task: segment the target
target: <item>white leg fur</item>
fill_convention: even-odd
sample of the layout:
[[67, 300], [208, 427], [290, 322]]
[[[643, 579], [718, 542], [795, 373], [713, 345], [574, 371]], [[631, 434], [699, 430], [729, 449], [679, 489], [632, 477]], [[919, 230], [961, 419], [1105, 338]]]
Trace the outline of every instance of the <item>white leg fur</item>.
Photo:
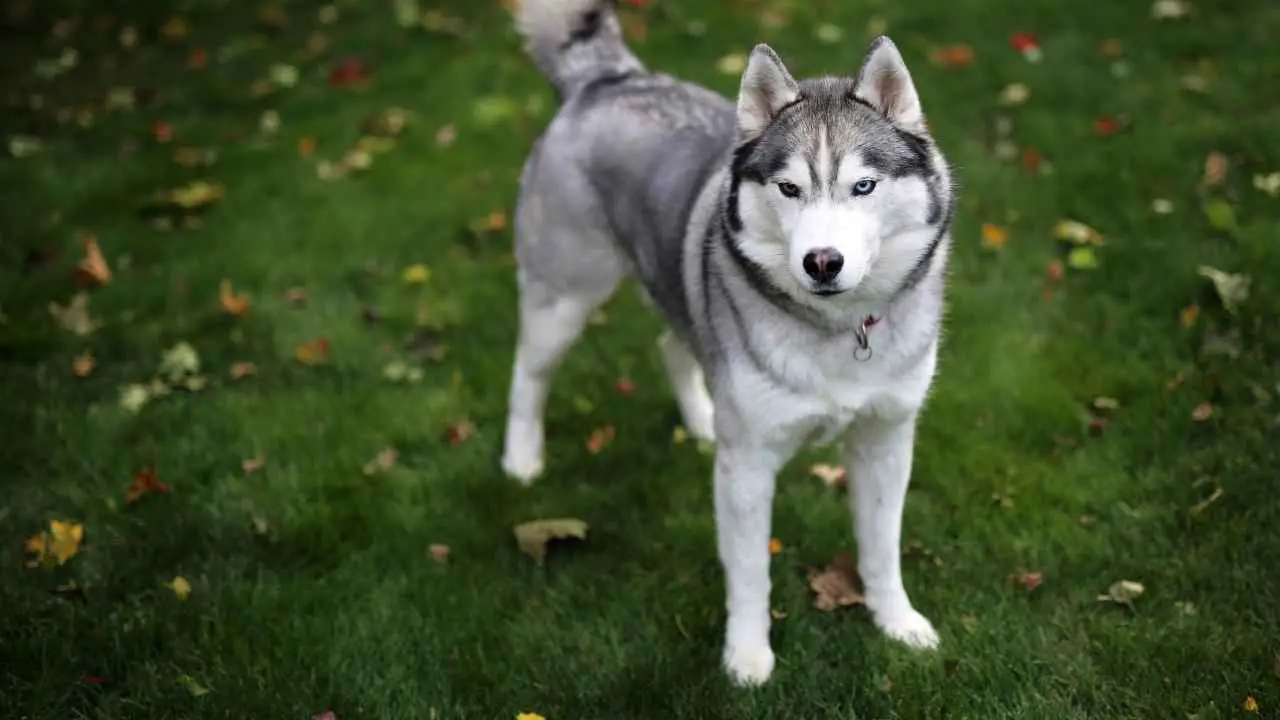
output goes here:
[[567, 296], [552, 298], [538, 288], [522, 288], [520, 303], [520, 329], [509, 394], [508, 413], [502, 467], [507, 474], [524, 484], [530, 484], [543, 470], [543, 418], [552, 374], [585, 325], [589, 316], [602, 301], [591, 297]]
[[775, 658], [769, 639], [770, 622], [769, 599], [771, 585], [769, 543], [777, 457], [767, 449], [756, 447], [722, 448], [717, 450], [714, 478], [715, 513], [719, 554], [725, 574], [727, 619], [723, 661], [730, 678], [739, 685], [759, 685], [768, 680], [774, 668]]
[[870, 418], [854, 423], [846, 441], [845, 462], [852, 479], [852, 489], [849, 495], [859, 553], [858, 570], [863, 582], [866, 602], [875, 623], [889, 636], [914, 648], [932, 649], [938, 645], [939, 637], [929, 620], [914, 609], [904, 588], [901, 572], [901, 526], [906, 493], [911, 473], [916, 416], [912, 415], [901, 419]]
[[696, 439], [714, 441], [714, 424], [713, 403], [706, 386], [702, 370], [694, 355], [668, 329], [659, 339], [659, 344], [670, 383], [680, 408], [686, 429]]

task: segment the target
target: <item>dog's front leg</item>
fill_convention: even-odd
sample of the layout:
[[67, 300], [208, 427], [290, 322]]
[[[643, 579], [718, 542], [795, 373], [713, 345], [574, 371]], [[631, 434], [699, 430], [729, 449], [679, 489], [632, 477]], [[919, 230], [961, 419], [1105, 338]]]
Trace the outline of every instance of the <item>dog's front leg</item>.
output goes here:
[[723, 661], [731, 678], [741, 685], [757, 685], [767, 681], [776, 662], [769, 638], [770, 555], [768, 549], [776, 473], [779, 464], [776, 455], [759, 446], [751, 447], [741, 444], [735, 446], [721, 445], [717, 450], [714, 475], [715, 512], [719, 554], [725, 575], [726, 589], [727, 622]]
[[896, 417], [868, 417], [853, 423], [846, 441], [845, 462], [852, 481], [849, 495], [859, 553], [858, 570], [864, 585], [865, 600], [876, 624], [889, 636], [917, 649], [937, 647], [939, 638], [930, 621], [914, 609], [904, 588], [901, 571], [901, 528], [906, 494], [912, 468], [916, 412]]

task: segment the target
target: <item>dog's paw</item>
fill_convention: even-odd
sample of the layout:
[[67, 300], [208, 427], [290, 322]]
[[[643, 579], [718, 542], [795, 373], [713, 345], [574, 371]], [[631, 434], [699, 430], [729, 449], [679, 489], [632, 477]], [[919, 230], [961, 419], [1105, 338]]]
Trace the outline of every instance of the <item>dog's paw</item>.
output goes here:
[[936, 649], [940, 642], [940, 637], [930, 621], [920, 613], [909, 607], [889, 613], [873, 613], [874, 622], [886, 635], [915, 649], [928, 650]]
[[731, 680], [738, 686], [757, 686], [766, 682], [771, 675], [775, 664], [775, 654], [769, 646], [736, 647], [727, 647], [724, 654], [724, 666]]
[[508, 450], [504, 455], [502, 461], [502, 468], [507, 475], [524, 485], [529, 485], [543, 472], [544, 466], [543, 461], [536, 454], [515, 452]]
[[708, 399], [702, 406], [693, 408], [685, 417], [686, 428], [691, 436], [696, 440], [710, 442], [715, 442], [714, 419], [714, 412], [711, 403]]

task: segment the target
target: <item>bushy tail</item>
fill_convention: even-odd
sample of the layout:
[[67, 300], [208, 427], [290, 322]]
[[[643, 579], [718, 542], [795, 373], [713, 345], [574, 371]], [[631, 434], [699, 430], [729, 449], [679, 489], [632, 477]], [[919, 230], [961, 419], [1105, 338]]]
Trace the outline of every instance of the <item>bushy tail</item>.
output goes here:
[[612, 0], [520, 0], [515, 16], [517, 29], [525, 39], [525, 48], [538, 67], [548, 78], [563, 99], [568, 98], [588, 83], [600, 77], [644, 70], [642, 63], [635, 57], [625, 43]]

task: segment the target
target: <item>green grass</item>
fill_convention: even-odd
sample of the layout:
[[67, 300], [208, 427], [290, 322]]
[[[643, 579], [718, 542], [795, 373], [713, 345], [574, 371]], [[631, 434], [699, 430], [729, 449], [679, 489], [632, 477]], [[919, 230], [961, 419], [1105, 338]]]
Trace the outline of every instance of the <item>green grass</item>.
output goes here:
[[[125, 2], [36, 5], [26, 30], [4, 39], [5, 131], [42, 137], [41, 153], [0, 163], [0, 433], [0, 716], [20, 718], [305, 718], [331, 707], [341, 718], [511, 718], [523, 710], [550, 718], [1233, 718], [1252, 695], [1265, 718], [1280, 710], [1280, 511], [1276, 482], [1280, 459], [1280, 201], [1253, 188], [1252, 175], [1280, 170], [1279, 7], [1262, 0], [1196, 3], [1190, 21], [1154, 21], [1146, 1], [1078, 6], [1046, 0], [959, 0], [950, 3], [792, 2], [785, 27], [761, 25], [763, 2], [653, 3], [637, 53], [650, 65], [732, 94], [737, 78], [716, 71], [717, 58], [767, 40], [799, 75], [855, 72], [873, 15], [884, 19], [911, 66], [933, 127], [962, 184], [944, 350], [935, 392], [924, 415], [905, 520], [907, 588], [944, 637], [937, 655], [915, 655], [878, 635], [862, 609], [816, 612], [801, 568], [853, 548], [845, 503], [806, 472], [831, 451], [807, 451], [781, 477], [773, 530], [785, 547], [774, 563], [777, 673], [758, 691], [732, 689], [718, 666], [724, 614], [706, 454], [671, 441], [678, 416], [653, 343], [661, 325], [629, 291], [620, 294], [565, 362], [550, 405], [547, 476], [530, 490], [504, 479], [497, 465], [516, 322], [510, 234], [469, 229], [494, 210], [510, 212], [524, 155], [553, 110], [553, 99], [495, 3], [456, 3], [442, 9], [466, 22], [465, 39], [396, 27], [390, 2], [340, 2], [337, 23], [320, 26], [315, 5], [288, 1], [284, 29], [262, 30], [256, 4], [190, 0], [175, 8]], [[102, 328], [82, 338], [56, 326], [46, 306], [71, 298], [79, 231], [96, 233], [116, 275], [90, 297]], [[359, 121], [391, 105], [416, 113], [410, 129], [364, 173], [328, 183], [316, 177], [317, 158], [337, 159], [360, 135]], [[136, 212], [148, 193], [201, 177], [225, 184], [226, 194], [192, 231], [159, 232]], [[185, 340], [199, 352], [210, 386], [157, 399], [134, 415], [118, 405], [120, 386], [150, 379], [164, 351]], [[1069, 273], [1043, 298], [1045, 267], [1063, 254], [1051, 231], [1060, 218], [1081, 219], [1105, 235], [1097, 270]], [[547, 515], [581, 517], [592, 525], [587, 543], [555, 548], [544, 569], [517, 551], [511, 525]], [[22, 542], [57, 518], [84, 523], [81, 552], [60, 568], [26, 568]], [[388, 382], [381, 369], [423, 333], [422, 320], [448, 349], [413, 385]], [[995, 118], [1013, 118], [1012, 142], [1039, 150], [1053, 171], [1037, 175], [993, 153]], [[1226, 313], [1198, 265], [1253, 276], [1239, 314]], [[373, 83], [365, 90], [329, 88], [327, 68], [348, 55], [366, 59]], [[300, 68], [298, 86], [256, 99], [248, 89], [276, 61]], [[152, 463], [173, 491], [124, 503], [131, 476]], [[149, 87], [155, 100], [130, 111], [100, 110], [111, 86]], [[971, 67], [944, 69], [927, 60], [934, 45], [964, 42], [975, 48]], [[76, 46], [80, 65], [52, 81], [33, 77], [33, 63]], [[247, 317], [221, 315], [216, 294], [224, 276], [253, 299]], [[1095, 600], [1118, 579], [1141, 581], [1147, 592], [1128, 609]], [[1212, 196], [1235, 207], [1240, 232], [1215, 231], [1200, 208]], [[212, 168], [180, 168], [170, 156], [178, 145], [219, 148]], [[1222, 186], [1200, 188], [1204, 158], [1217, 149], [1232, 163]], [[1098, 395], [1120, 400], [1101, 435], [1089, 432], [1089, 404]], [[1033, 65], [1009, 46], [1013, 32], [1037, 32], [1045, 59]], [[325, 364], [298, 364], [294, 348], [318, 336], [332, 343]], [[485, 125], [473, 110], [482, 97], [510, 98], [514, 112]], [[400, 452], [394, 470], [367, 477], [361, 467], [386, 446]], [[155, 39], [166, 16], [186, 17], [190, 35], [172, 43]], [[1011, 81], [1031, 88], [1026, 105], [1001, 109], [996, 96]], [[54, 121], [58, 108], [99, 107], [90, 127]], [[1010, 228], [1001, 253], [981, 248], [983, 222]], [[618, 435], [599, 455], [585, 449], [588, 433], [609, 424]], [[1204, 60], [1213, 64], [1207, 93], [1179, 85]], [[1238, 354], [1204, 353], [1205, 341], [1234, 331]], [[399, 273], [416, 262], [433, 269], [425, 285], [404, 285]], [[1008, 579], [1019, 570], [1043, 572], [1044, 584], [1030, 593]], [[72, 376], [72, 358], [88, 350], [98, 363], [89, 378]], [[54, 17], [83, 19], [68, 40], [47, 33]], [[1128, 117], [1121, 133], [1099, 137], [1094, 119]], [[835, 46], [813, 39], [823, 21], [846, 30]], [[477, 431], [455, 447], [444, 434], [465, 418]], [[156, 120], [173, 124], [175, 139], [160, 145], [148, 132]], [[1096, 46], [1110, 36], [1124, 43], [1120, 58], [1102, 58]], [[138, 27], [138, 49], [119, 49], [121, 24]], [[279, 134], [261, 137], [259, 116], [278, 110]], [[315, 30], [330, 44], [311, 59], [300, 52]], [[232, 382], [229, 365], [254, 361], [258, 375]], [[183, 603], [164, 584], [177, 575], [194, 587]], [[177, 680], [190, 674], [212, 691], [194, 698]], [[184, 69], [194, 47], [208, 50], [207, 69]], [[430, 560], [432, 542], [453, 548], [448, 566]], [[246, 478], [240, 462], [261, 452], [266, 466]], [[1178, 312], [1197, 303], [1197, 323], [1183, 328]], [[433, 137], [446, 124], [458, 131], [448, 148]], [[315, 138], [316, 156], [298, 157], [301, 137]], [[1191, 420], [1200, 402], [1215, 406], [1207, 422]], [[304, 307], [285, 299], [291, 287], [306, 288]], [[638, 386], [628, 397], [613, 388], [624, 375]], [[1173, 214], [1153, 213], [1154, 198], [1172, 200]], [[701, 38], [684, 33], [691, 19], [707, 24]], [[52, 592], [73, 580], [83, 594]]]

